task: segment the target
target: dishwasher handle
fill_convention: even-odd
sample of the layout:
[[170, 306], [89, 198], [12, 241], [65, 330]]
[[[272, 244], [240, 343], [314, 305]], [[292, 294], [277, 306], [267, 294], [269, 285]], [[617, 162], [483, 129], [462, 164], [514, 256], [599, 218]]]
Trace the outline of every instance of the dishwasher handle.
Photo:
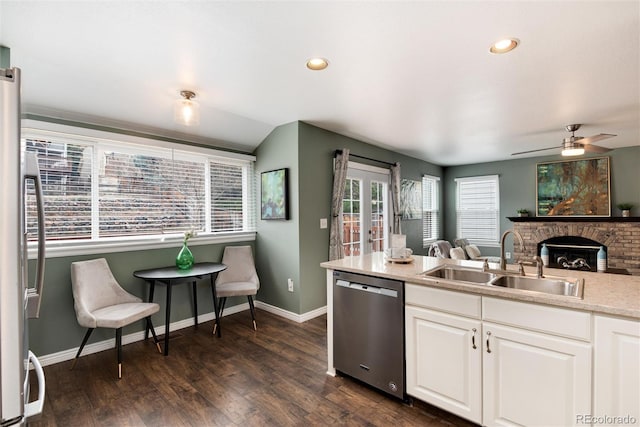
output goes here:
[[336, 285], [342, 287], [351, 289], [357, 291], [365, 292], [397, 298], [399, 293], [395, 290], [369, 285], [365, 285], [357, 283], [349, 282], [342, 280], [336, 280]]

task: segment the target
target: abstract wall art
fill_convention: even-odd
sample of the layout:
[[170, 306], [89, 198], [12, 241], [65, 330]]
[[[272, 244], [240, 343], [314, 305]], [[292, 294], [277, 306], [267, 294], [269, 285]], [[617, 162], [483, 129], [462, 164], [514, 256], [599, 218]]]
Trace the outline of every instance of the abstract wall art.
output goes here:
[[567, 161], [562, 161], [537, 164], [536, 179], [536, 191], [537, 197], [536, 212], [537, 216], [611, 216], [610, 191], [610, 180], [609, 157], [601, 157]]

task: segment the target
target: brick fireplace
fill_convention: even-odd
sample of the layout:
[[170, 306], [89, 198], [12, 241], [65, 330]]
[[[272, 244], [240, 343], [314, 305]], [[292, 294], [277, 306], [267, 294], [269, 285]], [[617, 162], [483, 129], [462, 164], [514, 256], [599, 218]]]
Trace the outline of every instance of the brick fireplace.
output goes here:
[[528, 259], [539, 254], [539, 243], [555, 237], [564, 236], [572, 236], [592, 240], [607, 248], [608, 267], [618, 272], [636, 275], [640, 275], [640, 217], [622, 218], [613, 217], [603, 218], [535, 217], [508, 217], [514, 224], [513, 228], [521, 234], [525, 242], [525, 252], [520, 251], [519, 245], [514, 245], [514, 253], [515, 259]]

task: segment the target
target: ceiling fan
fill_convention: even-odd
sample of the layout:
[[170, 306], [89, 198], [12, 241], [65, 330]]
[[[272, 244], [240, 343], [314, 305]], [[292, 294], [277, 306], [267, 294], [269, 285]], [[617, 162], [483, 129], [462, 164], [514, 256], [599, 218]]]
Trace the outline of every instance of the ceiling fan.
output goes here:
[[610, 134], [606, 134], [602, 133], [588, 137], [575, 136], [575, 132], [581, 127], [581, 124], [572, 124], [565, 126], [566, 131], [567, 131], [572, 133], [571, 137], [564, 138], [562, 145], [554, 147], [512, 153], [512, 155], [517, 155], [554, 149], [562, 148], [562, 156], [572, 156], [585, 154], [585, 152], [600, 153], [611, 151], [611, 149], [591, 144], [594, 142], [613, 137], [618, 135]]

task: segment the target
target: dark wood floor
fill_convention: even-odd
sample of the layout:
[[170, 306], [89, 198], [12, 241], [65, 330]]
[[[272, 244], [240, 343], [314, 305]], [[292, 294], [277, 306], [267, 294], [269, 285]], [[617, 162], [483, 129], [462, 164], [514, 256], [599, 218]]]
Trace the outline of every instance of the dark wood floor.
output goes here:
[[71, 372], [71, 361], [45, 367], [46, 383], [46, 400], [43, 414], [29, 425], [37, 426], [288, 426], [341, 424], [345, 425], [406, 426], [474, 426], [468, 422], [424, 403], [416, 402], [410, 406], [367, 387], [351, 379], [326, 375], [326, 316], [299, 324], [259, 310], [257, 314], [258, 332], [252, 331], [249, 312], [243, 312], [222, 318], [222, 338], [211, 336], [212, 322], [171, 333], [171, 352], [167, 358], [159, 354], [151, 340], [127, 345], [123, 348], [123, 378], [118, 380], [114, 350], [83, 356]]

